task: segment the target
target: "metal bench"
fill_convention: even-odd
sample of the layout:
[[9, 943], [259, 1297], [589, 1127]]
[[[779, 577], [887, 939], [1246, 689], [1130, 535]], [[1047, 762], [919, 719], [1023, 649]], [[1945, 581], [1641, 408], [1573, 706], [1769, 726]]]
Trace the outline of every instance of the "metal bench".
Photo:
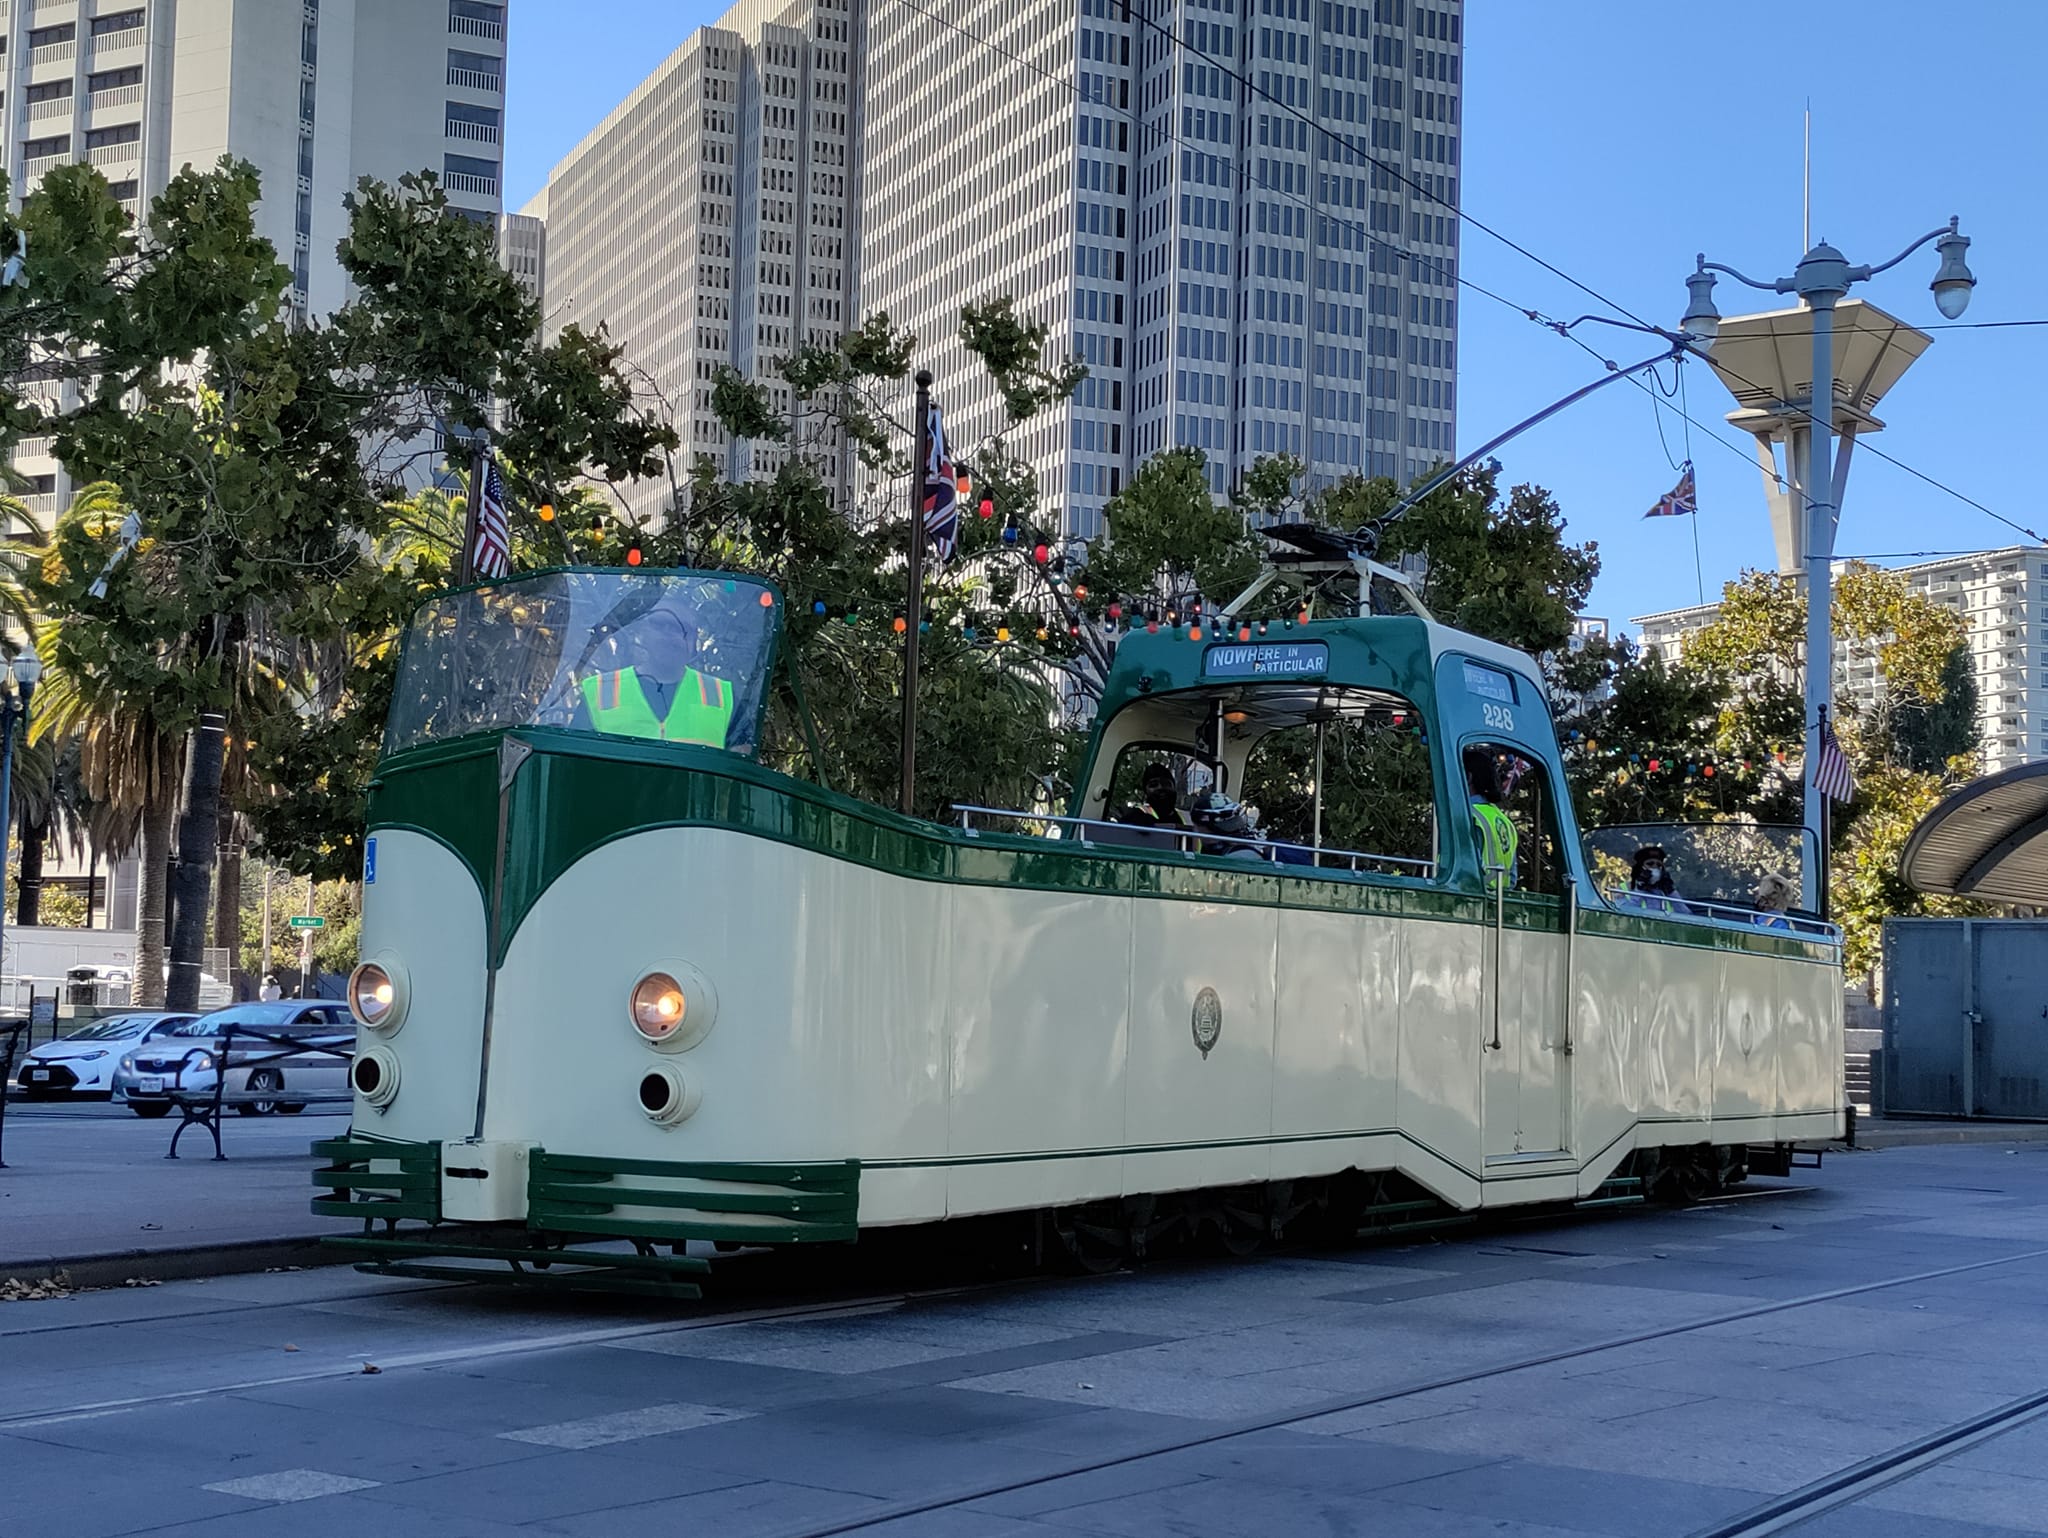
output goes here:
[[[215, 1161], [225, 1161], [221, 1138], [221, 1118], [227, 1109], [288, 1099], [291, 1105], [353, 1104], [353, 1090], [347, 1087], [331, 1091], [229, 1090], [227, 1086], [231, 1070], [238, 1074], [271, 1064], [314, 1056], [331, 1056], [346, 1065], [354, 1056], [353, 1048], [230, 1024], [214, 1042], [215, 1080], [210, 1090], [171, 1089], [169, 1101], [180, 1110], [181, 1119], [174, 1131], [166, 1159], [178, 1159], [178, 1145], [185, 1131], [196, 1125], [205, 1128], [213, 1141]], [[245, 1054], [237, 1060], [231, 1056], [233, 1043], [237, 1040], [266, 1044], [271, 1050]]]

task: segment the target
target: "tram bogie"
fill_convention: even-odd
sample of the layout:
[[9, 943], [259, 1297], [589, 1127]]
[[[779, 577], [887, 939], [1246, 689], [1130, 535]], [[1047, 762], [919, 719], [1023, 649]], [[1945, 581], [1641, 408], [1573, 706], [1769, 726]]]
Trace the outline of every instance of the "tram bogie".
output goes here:
[[[965, 810], [947, 826], [900, 816], [763, 767], [752, 752], [778, 637], [779, 598], [768, 586], [726, 573], [573, 570], [510, 579], [428, 603], [409, 632], [370, 816], [353, 1129], [330, 1144], [318, 1212], [385, 1223], [379, 1258], [441, 1252], [515, 1224], [521, 1253], [596, 1240], [657, 1248], [843, 1243], [880, 1229], [1009, 1216], [1080, 1265], [1186, 1242], [1234, 1253], [1274, 1238], [1455, 1222], [1485, 1208], [1707, 1194], [1744, 1177], [1748, 1150], [1838, 1135], [1842, 1117], [1840, 936], [1820, 922], [1604, 896], [1576, 829], [1538, 670], [1528, 658], [1436, 624], [1419, 607], [1298, 624], [1271, 638], [1131, 634], [1120, 643], [1077, 794], [1066, 809]], [[1272, 827], [1245, 820], [1244, 785], [1282, 787]], [[1366, 773], [1364, 794], [1336, 796], [1343, 772]]]

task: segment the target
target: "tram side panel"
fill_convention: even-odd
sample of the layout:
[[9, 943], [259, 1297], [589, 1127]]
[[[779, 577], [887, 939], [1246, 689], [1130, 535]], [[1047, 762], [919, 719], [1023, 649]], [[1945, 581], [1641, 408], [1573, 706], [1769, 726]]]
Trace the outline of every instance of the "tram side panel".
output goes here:
[[383, 1050], [400, 1069], [398, 1093], [381, 1109], [358, 1094], [353, 1109], [353, 1130], [372, 1137], [417, 1142], [464, 1138], [474, 1130], [485, 998], [487, 928], [483, 894], [468, 866], [444, 842], [407, 829], [385, 828], [375, 832], [374, 878], [368, 870], [359, 954], [366, 960], [382, 960], [394, 977], [404, 978], [407, 995], [398, 1030], [390, 1033], [360, 1032], [359, 1050]]
[[1589, 937], [1580, 939], [1574, 961], [1574, 1009], [1570, 1025], [1573, 1050], [1568, 1070], [1571, 1101], [1569, 1136], [1582, 1165], [1578, 1193], [1589, 1196], [1633, 1147], [1633, 1131], [1642, 1113], [1649, 1079], [1642, 979], [1636, 967], [1635, 945], [1613, 938]]
[[1133, 1192], [1170, 1191], [1262, 1181], [1270, 1171], [1273, 1101], [1275, 971], [1281, 910], [1275, 908], [1180, 900], [1136, 900], [1132, 923], [1130, 1072], [1126, 1108], [1126, 1190]]
[[1772, 1118], [1777, 1112], [1780, 998], [1792, 981], [1788, 964], [1741, 952], [1723, 952], [1720, 957], [1720, 1006], [1715, 1024], [1711, 1078], [1713, 1115], [1716, 1120]]
[[[563, 873], [525, 916], [500, 974], [491, 1059], [487, 1136], [537, 1143], [550, 1151], [687, 1162], [929, 1160], [931, 1165], [862, 1179], [862, 1222], [904, 1221], [943, 1214], [947, 1117], [946, 970], [939, 952], [952, 890], [719, 828], [654, 829], [602, 846]], [[717, 1019], [709, 1034], [683, 1052], [650, 1049], [629, 1025], [626, 1000], [640, 976], [676, 966], [701, 971], [717, 992]], [[636, 1085], [650, 1066], [672, 1064], [702, 1095], [695, 1112], [675, 1126], [657, 1125], [639, 1110]]]
[[964, 1214], [1083, 1202], [1123, 1192], [1134, 902], [1126, 897], [959, 885], [950, 892], [950, 1069], [947, 1212]]
[[1842, 973], [1837, 966], [1810, 963], [1786, 968], [1788, 975], [1779, 996], [1778, 1032], [1781, 1045], [1778, 1060], [1777, 1107], [1780, 1119], [1779, 1138], [1786, 1141], [1837, 1136], [1841, 1133], [1845, 1101], [1844, 1060], [1845, 1045]]
[[1413, 1175], [1454, 1205], [1468, 1209], [1480, 1204], [1482, 1040], [1490, 1039], [1483, 971], [1487, 933], [1483, 926], [1416, 919], [1403, 921], [1399, 1011], [1398, 1124], [1408, 1145], [1401, 1158]]
[[1370, 1169], [1399, 1155], [1390, 1135], [1398, 1128], [1404, 921], [1381, 915], [1326, 914], [1287, 909], [1280, 914], [1271, 1120], [1277, 1136], [1272, 1155], [1271, 1178], [1283, 1180], [1327, 1173], [1353, 1163]]

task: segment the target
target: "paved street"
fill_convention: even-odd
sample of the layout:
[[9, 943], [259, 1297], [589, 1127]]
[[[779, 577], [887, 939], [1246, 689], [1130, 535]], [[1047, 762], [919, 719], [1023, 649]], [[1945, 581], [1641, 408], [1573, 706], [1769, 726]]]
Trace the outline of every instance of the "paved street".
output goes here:
[[[701, 1309], [538, 1298], [325, 1271], [227, 1278], [0, 1305], [0, 1467], [8, 1470], [5, 1530], [51, 1538], [147, 1533], [534, 1535], [868, 1531], [900, 1538], [1177, 1534], [1683, 1535], [2048, 1385], [2048, 1148], [1917, 1147], [1834, 1157], [1790, 1191], [1701, 1208], [1520, 1224], [1436, 1243], [1174, 1266], [1100, 1279], [1037, 1281], [853, 1308], [779, 1304], [772, 1317], [721, 1323]], [[2048, 1530], [2048, 1421], [2020, 1418], [2004, 1434], [1973, 1443], [1795, 1529], [1800, 1534], [1961, 1538]]]

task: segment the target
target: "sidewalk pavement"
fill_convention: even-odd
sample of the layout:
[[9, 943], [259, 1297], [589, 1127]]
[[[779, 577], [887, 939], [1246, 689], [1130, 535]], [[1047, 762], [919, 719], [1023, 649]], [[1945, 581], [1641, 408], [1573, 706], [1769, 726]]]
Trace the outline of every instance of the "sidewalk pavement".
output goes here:
[[[304, 1263], [306, 1258], [272, 1258], [310, 1249], [310, 1239], [335, 1226], [311, 1215], [311, 1141], [346, 1129], [346, 1115], [227, 1118], [222, 1139], [227, 1161], [214, 1162], [211, 1140], [200, 1127], [185, 1134], [176, 1162], [165, 1159], [177, 1118], [143, 1121], [119, 1105], [49, 1107], [15, 1103], [7, 1108], [4, 1150], [7, 1167], [0, 1170], [0, 1275], [31, 1275], [65, 1262], [80, 1284], [119, 1283], [122, 1262], [144, 1255], [155, 1257], [149, 1275], [214, 1274], [223, 1269], [218, 1261], [198, 1271], [165, 1262], [164, 1252], [252, 1246], [257, 1250], [225, 1269], [260, 1269], [269, 1264]], [[80, 1272], [79, 1261], [93, 1261], [91, 1283]]]
[[1859, 1149], [1877, 1149], [1948, 1144], [2023, 1144], [2048, 1143], [2048, 1121], [2022, 1122], [1927, 1118], [1866, 1118], [1859, 1115], [1855, 1131], [1855, 1146]]

